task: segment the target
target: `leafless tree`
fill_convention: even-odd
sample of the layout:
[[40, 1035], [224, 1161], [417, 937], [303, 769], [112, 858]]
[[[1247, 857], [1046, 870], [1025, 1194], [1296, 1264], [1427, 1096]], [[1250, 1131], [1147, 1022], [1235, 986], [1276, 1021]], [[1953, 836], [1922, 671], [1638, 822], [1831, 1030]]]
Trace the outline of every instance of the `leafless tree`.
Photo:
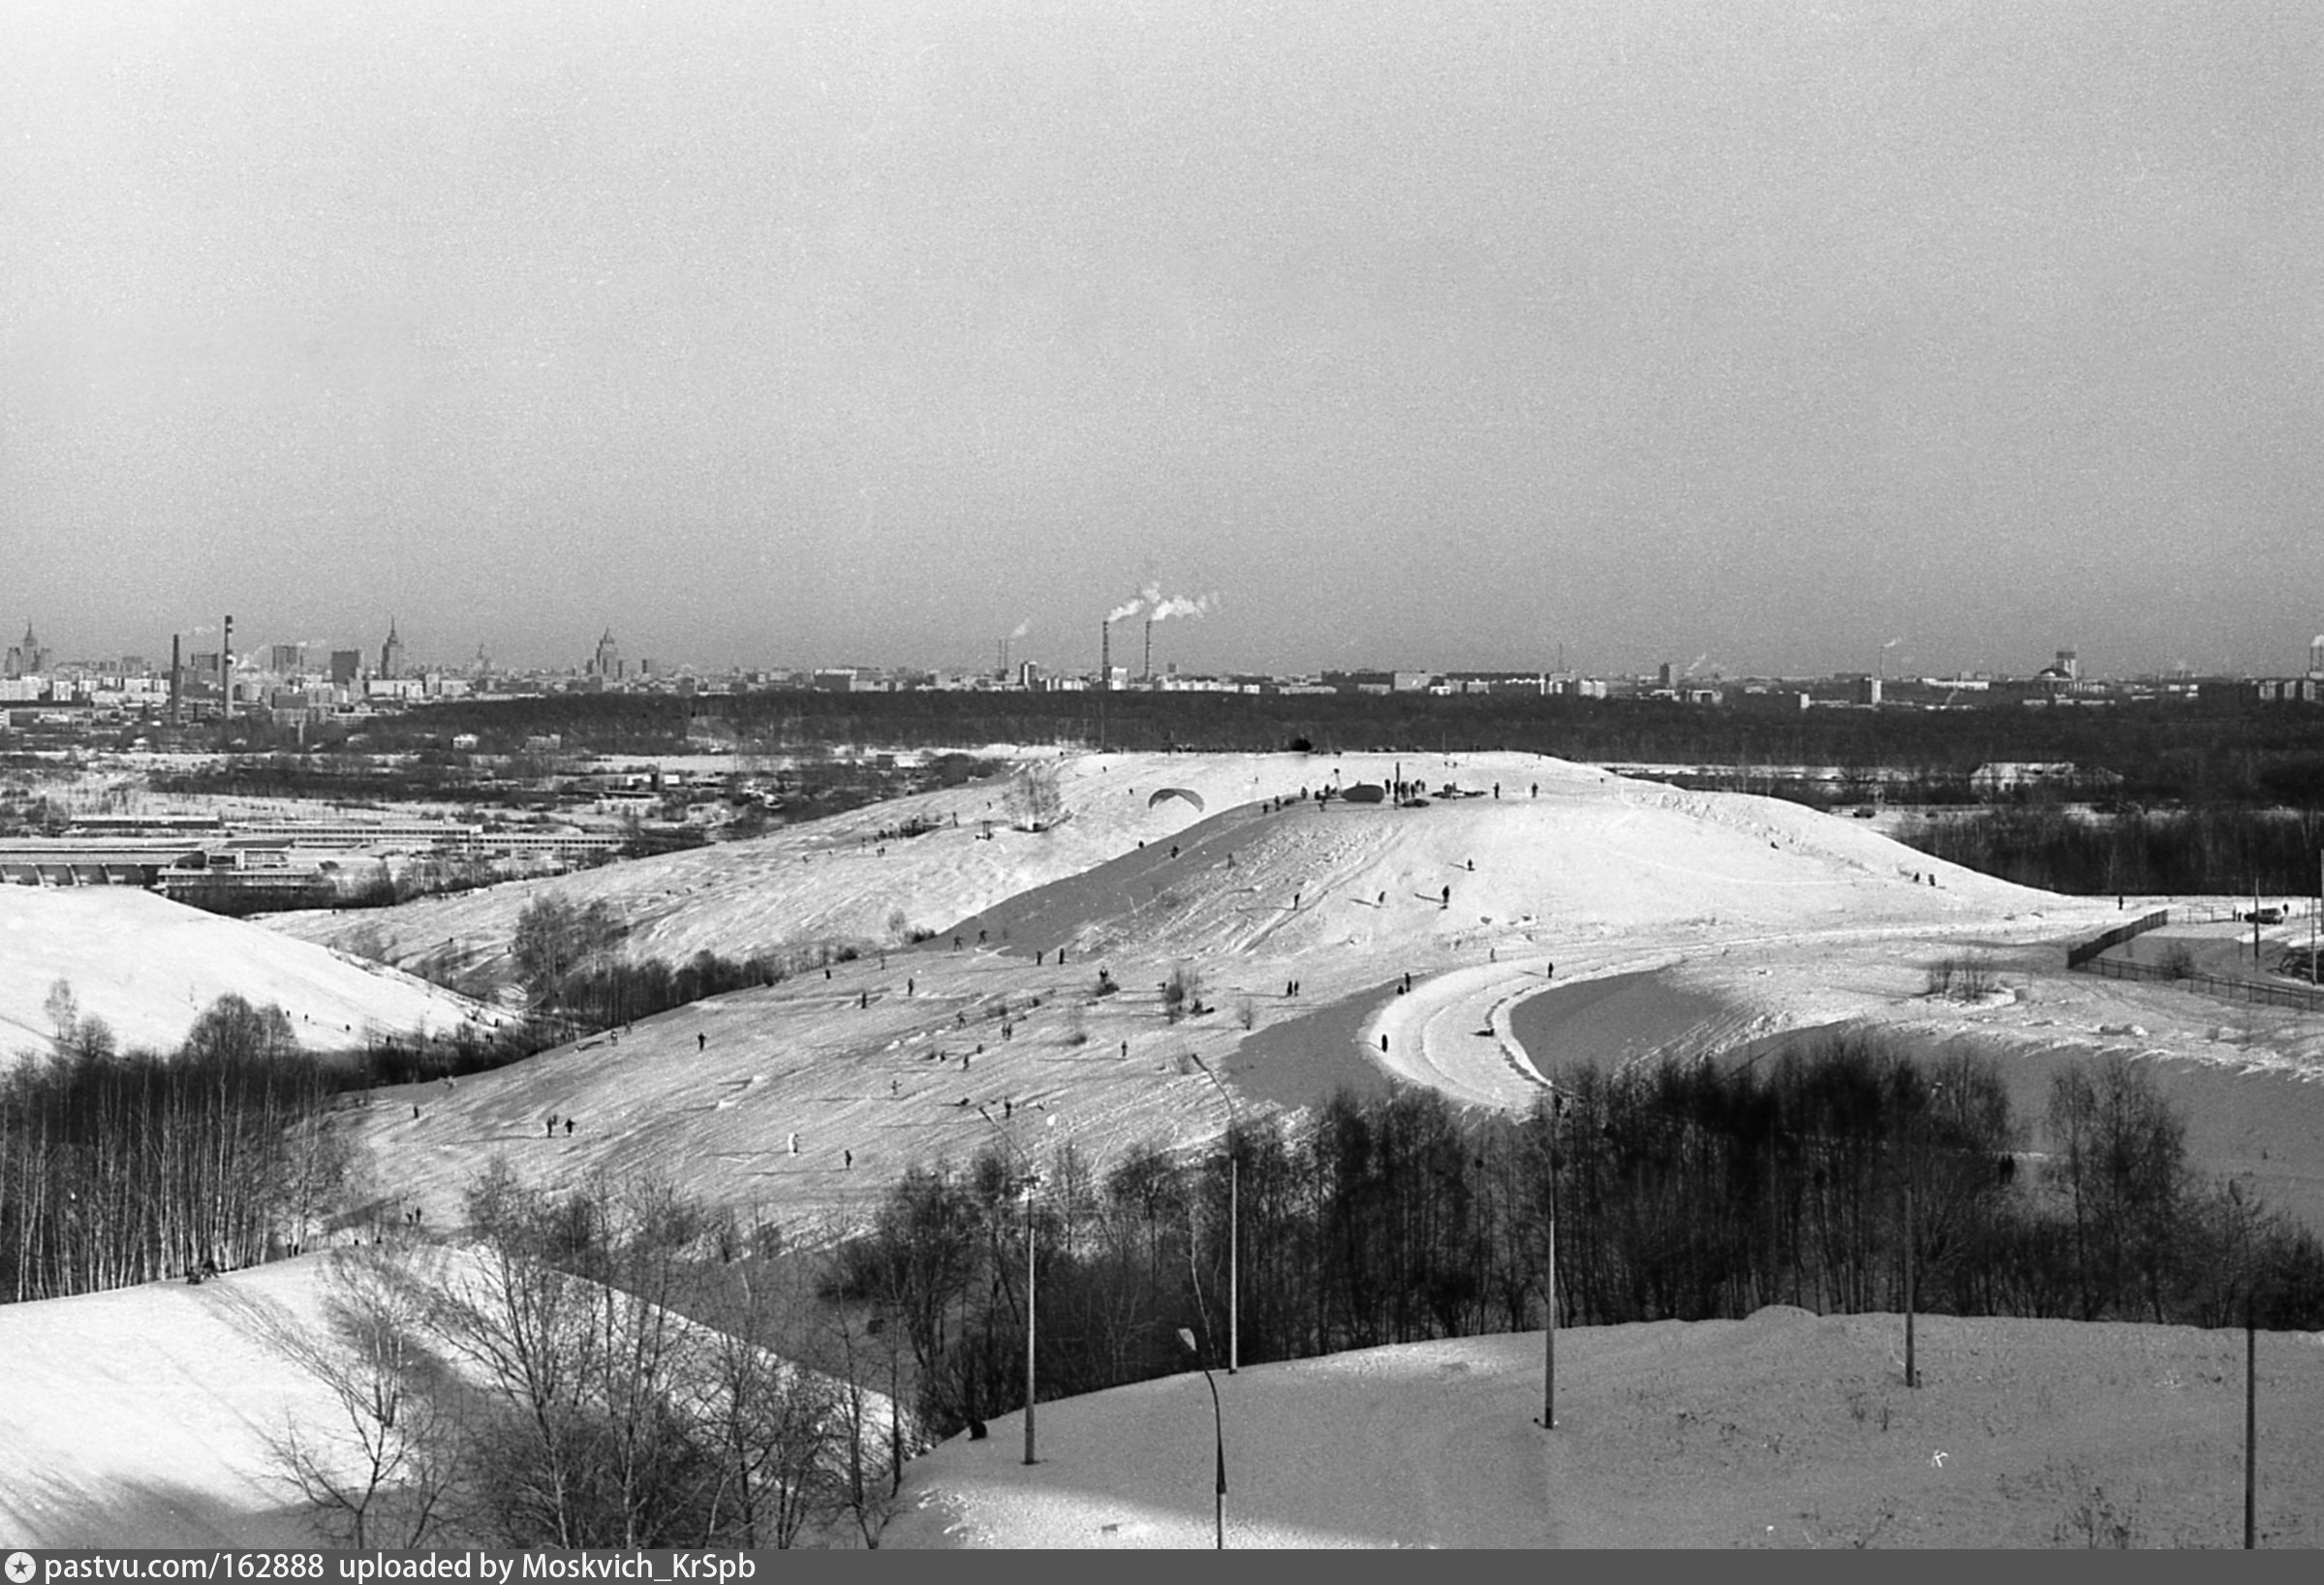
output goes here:
[[798, 1333], [800, 1295], [779, 1278], [746, 1264], [733, 1270], [732, 1302], [719, 1312], [719, 1327], [697, 1333], [698, 1413], [705, 1438], [719, 1448], [723, 1466], [710, 1528], [745, 1546], [791, 1547], [807, 1525], [824, 1512], [840, 1489], [834, 1476], [840, 1397], [839, 1383], [779, 1353]]
[[333, 1540], [354, 1547], [412, 1548], [429, 1544], [438, 1538], [460, 1472], [466, 1439], [458, 1415], [459, 1397], [424, 1338], [429, 1299], [401, 1248], [377, 1244], [333, 1253], [325, 1281], [326, 1330], [319, 1334], [300, 1326], [279, 1308], [245, 1290], [228, 1300], [250, 1311], [260, 1332], [327, 1391], [338, 1412], [334, 1419], [304, 1428], [294, 1419], [268, 1443], [274, 1459]]
[[1064, 801], [1056, 764], [1042, 760], [1023, 764], [1007, 784], [1005, 801], [1012, 823], [1017, 828], [1034, 832], [1043, 831], [1058, 824], [1064, 813]]

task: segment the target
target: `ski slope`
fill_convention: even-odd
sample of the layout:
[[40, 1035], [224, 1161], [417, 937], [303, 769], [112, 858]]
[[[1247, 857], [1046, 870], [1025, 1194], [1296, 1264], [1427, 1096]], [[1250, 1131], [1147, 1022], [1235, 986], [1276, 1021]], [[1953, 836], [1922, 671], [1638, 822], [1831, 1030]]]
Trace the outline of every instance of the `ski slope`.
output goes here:
[[[2056, 898], [1933, 862], [1856, 823], [1760, 798], [1678, 792], [1536, 757], [1106, 755], [1060, 761], [1068, 819], [1049, 832], [979, 831], [986, 789], [952, 789], [741, 844], [381, 915], [414, 955], [455, 909], [479, 954], [502, 951], [524, 899], [548, 888], [627, 908], [634, 950], [721, 950], [881, 929], [897, 908], [939, 937], [678, 1010], [482, 1074], [347, 1098], [344, 1122], [371, 1153], [383, 1223], [420, 1208], [427, 1228], [454, 1225], [465, 1186], [496, 1156], [537, 1187], [652, 1173], [805, 1239], [865, 1217], [905, 1168], [994, 1148], [1044, 1167], [1069, 1143], [1096, 1171], [1146, 1140], [1203, 1146], [1236, 1106], [1297, 1109], [1350, 1074], [1398, 1075], [1480, 1105], [1527, 1105], [1562, 1063], [1659, 1048], [1717, 1049], [1840, 1021], [1990, 1052], [2035, 1087], [2060, 1061], [2115, 1051], [2154, 1062], [2208, 1169], [2249, 1172], [2273, 1201], [2324, 1204], [2324, 1029], [2318, 1021], [2062, 973], [2062, 945], [2121, 918], [2115, 899]], [[1544, 1449], [1514, 1424], [1538, 1334], [1249, 1370], [1227, 1386], [1241, 1544], [1352, 1545], [2045, 1539], [2078, 1480], [2144, 1494], [2162, 1537], [2190, 1536], [2222, 1476], [2211, 1451], [2221, 1344], [2199, 1334], [1963, 1322], [1952, 1394], [1903, 1402], [1885, 1374], [1885, 1321], [1776, 1319], [1576, 1335], [1575, 1441]], [[89, 1535], [91, 1491], [154, 1536], [268, 1535], [276, 1519], [247, 1452], [254, 1426], [297, 1407], [265, 1360], [199, 1321], [210, 1290], [148, 1289], [0, 1311], [0, 1356], [38, 1362], [0, 1407], [0, 1446], [21, 1442], [39, 1509], [0, 1510], [39, 1536]], [[1043, 1410], [1053, 1454], [1025, 1473], [1007, 1424], [927, 1460], [914, 1489], [929, 1501], [897, 1534], [931, 1544], [1206, 1544], [1206, 1465], [1167, 1488], [1158, 1448], [1199, 1434], [1200, 1382], [1184, 1377]], [[36, 1015], [51, 971], [142, 986], [155, 975], [147, 937], [91, 922], [47, 934], [49, 957], [0, 975]], [[1398, 773], [1482, 793], [1407, 808], [1299, 799], [1297, 793]], [[291, 935], [201, 919], [270, 966], [325, 963], [369, 986], [396, 984]], [[2003, 991], [1973, 1005], [1928, 997], [1928, 967], [1966, 954], [1992, 966]], [[1171, 1022], [1160, 987], [1175, 970], [1197, 976], [1207, 1011]], [[1972, 1483], [1916, 1474], [1937, 1450], [1984, 1456]], [[2108, 1420], [2099, 1400], [2134, 1378], [2156, 1389]], [[139, 1415], [238, 1453], [207, 1463]], [[1882, 1403], [1903, 1435], [1876, 1442], [1855, 1414]], [[879, 843], [911, 813], [942, 822], [929, 836]], [[1163, 786], [1196, 791], [1206, 807], [1151, 798]], [[296, 1283], [294, 1264], [229, 1282]], [[286, 921], [323, 938], [346, 918]]]
[[490, 1013], [473, 1002], [406, 974], [129, 887], [0, 887], [0, 1064], [24, 1051], [50, 1049], [55, 1031], [46, 1004], [56, 980], [68, 980], [81, 1016], [103, 1018], [122, 1047], [173, 1048], [202, 1010], [223, 994], [235, 993], [256, 1004], [283, 1007], [302, 1046], [319, 1051], [355, 1047], [375, 1035], [447, 1032]]

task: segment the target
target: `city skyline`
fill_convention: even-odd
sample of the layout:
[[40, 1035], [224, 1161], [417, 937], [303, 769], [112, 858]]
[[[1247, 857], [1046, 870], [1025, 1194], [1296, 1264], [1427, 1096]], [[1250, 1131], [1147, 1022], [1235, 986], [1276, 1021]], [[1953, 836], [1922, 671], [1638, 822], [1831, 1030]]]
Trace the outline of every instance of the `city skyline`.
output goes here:
[[[1129, 680], [1174, 675], [1304, 677], [1365, 674], [1602, 676], [1673, 682], [1750, 679], [1884, 677], [1900, 682], [1913, 679], [2032, 678], [2050, 671], [2080, 678], [2324, 676], [2324, 632], [2298, 648], [2233, 670], [2211, 670], [2190, 665], [2121, 669], [2095, 666], [2073, 645], [2020, 645], [2007, 656], [1941, 669], [1913, 665], [1916, 656], [1899, 640], [1874, 647], [1868, 664], [1818, 670], [1763, 668], [1699, 653], [1688, 660], [1664, 644], [1658, 660], [1634, 667], [1604, 667], [1559, 652], [1494, 665], [1458, 665], [1431, 656], [1348, 658], [1328, 666], [1195, 666], [1147, 649], [1144, 619], [1132, 616], [1112, 623], [1124, 633], [1110, 658], [1113, 675]], [[1101, 669], [1097, 650], [1083, 664], [1054, 664], [1005, 637], [983, 660], [931, 665], [864, 652], [719, 664], [679, 653], [641, 651], [607, 625], [573, 657], [534, 664], [502, 661], [487, 637], [463, 656], [412, 647], [401, 634], [401, 617], [391, 615], [377, 638], [312, 637], [286, 639], [256, 632], [237, 618], [232, 651], [236, 669], [269, 674], [331, 672], [351, 656], [363, 676], [470, 675], [599, 677], [622, 682], [673, 677], [774, 676], [852, 670], [872, 675], [1016, 676], [1028, 666], [1042, 677], [1095, 679]], [[8, 673], [93, 668], [126, 658], [150, 674], [167, 673], [170, 642], [103, 651], [73, 650], [36, 637], [37, 618], [27, 623], [24, 640], [7, 648]], [[177, 635], [181, 663], [191, 671], [215, 672], [223, 622]]]
[[1094, 668], [1102, 616], [1133, 599], [1206, 603], [1157, 629], [1157, 651], [1192, 670], [1539, 667], [1558, 651], [1606, 673], [1705, 658], [1759, 674], [2034, 666], [2061, 644], [2109, 673], [2284, 671], [2319, 626], [2324, 218], [2324, 18], [2254, 4], [2063, 8], [1299, 6], [1049, 14], [1022, 6], [631, 8], [433, 3], [323, 14], [242, 1], [25, 0], [0, 19], [0, 154], [12, 196], [0, 255], [0, 538], [15, 598], [61, 653], [161, 652], [231, 610], [255, 641], [378, 644], [389, 609], [441, 664], [485, 644], [511, 669], [576, 665], [608, 626], [628, 654], [720, 668], [828, 663], [978, 668], [1003, 640], [1057, 671]]

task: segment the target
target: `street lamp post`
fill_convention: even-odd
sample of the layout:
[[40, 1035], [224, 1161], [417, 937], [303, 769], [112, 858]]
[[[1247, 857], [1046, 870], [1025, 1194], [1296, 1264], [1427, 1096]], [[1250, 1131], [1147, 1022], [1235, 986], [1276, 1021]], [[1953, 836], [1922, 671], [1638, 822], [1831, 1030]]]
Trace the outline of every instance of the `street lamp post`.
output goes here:
[[1221, 1078], [1197, 1054], [1190, 1053], [1197, 1067], [1218, 1090], [1228, 1112], [1226, 1150], [1229, 1168], [1229, 1344], [1227, 1367], [1230, 1376], [1239, 1370], [1239, 1159], [1237, 1154], [1235, 1133], [1237, 1118], [1232, 1095]]
[[2247, 1280], [2246, 1291], [2247, 1370], [2244, 1510], [2244, 1547], [2248, 1550], [2256, 1547], [2256, 1338], [2253, 1292]]
[[1552, 1086], [1549, 1150], [1549, 1205], [1547, 1228], [1544, 1408], [1540, 1422], [1544, 1429], [1555, 1429], [1555, 1340], [1558, 1328], [1556, 1255], [1558, 1174], [1558, 1136], [1565, 1102], [1564, 1094]]
[[1007, 1133], [987, 1114], [986, 1118], [1011, 1155], [1016, 1157], [1019, 1169], [1016, 1185], [1023, 1197], [1025, 1215], [1026, 1300], [1026, 1347], [1024, 1387], [1024, 1465], [1036, 1464], [1036, 1394], [1037, 1336], [1036, 1230], [1034, 1194], [1040, 1181]]
[[[2244, 1483], [2244, 1549], [2256, 1549], [2256, 1375], [2255, 1285], [2249, 1241], [2249, 1227], [2247, 1219], [2238, 1228], [2243, 1247], [2242, 1279], [2247, 1340], [2247, 1364]], [[2246, 1198], [2242, 1182], [2233, 1179], [2228, 1184], [2230, 1197], [2240, 1212], [2245, 1212]]]
[[1024, 1465], [1036, 1464], [1036, 1269], [1034, 1192], [1039, 1180], [1029, 1172], [1023, 1180], [1026, 1235], [1027, 1291], [1024, 1434]]
[[1214, 1378], [1201, 1361], [1195, 1339], [1190, 1328], [1180, 1327], [1176, 1332], [1182, 1344], [1193, 1355], [1210, 1389], [1214, 1406], [1215, 1466], [1215, 1549], [1224, 1550], [1224, 1498], [1227, 1490], [1223, 1435], [1223, 1414]]
[[[1915, 1321], [1917, 1305], [1917, 1228], [1915, 1192], [1916, 1155], [1920, 1130], [1917, 1117], [1908, 1123], [1905, 1165], [1905, 1380], [1908, 1390], [1919, 1387], [1915, 1347]], [[1941, 1083], [1931, 1088], [1931, 1099], [1945, 1092]]]

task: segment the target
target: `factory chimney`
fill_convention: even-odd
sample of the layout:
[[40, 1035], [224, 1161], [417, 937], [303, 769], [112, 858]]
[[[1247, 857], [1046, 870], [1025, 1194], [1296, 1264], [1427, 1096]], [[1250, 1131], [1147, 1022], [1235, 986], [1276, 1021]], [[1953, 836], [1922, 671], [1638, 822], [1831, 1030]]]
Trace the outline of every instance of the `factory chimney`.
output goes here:
[[220, 682], [224, 721], [231, 723], [232, 712], [231, 670], [232, 641], [233, 619], [230, 613], [224, 619], [220, 656]]
[[1144, 625], [1144, 646], [1143, 676], [1149, 683], [1152, 678], [1152, 653], [1151, 655], [1153, 619], [1149, 616]]
[[180, 723], [180, 704], [182, 681], [181, 636], [172, 634], [172, 655], [170, 678], [170, 722], [174, 727]]

